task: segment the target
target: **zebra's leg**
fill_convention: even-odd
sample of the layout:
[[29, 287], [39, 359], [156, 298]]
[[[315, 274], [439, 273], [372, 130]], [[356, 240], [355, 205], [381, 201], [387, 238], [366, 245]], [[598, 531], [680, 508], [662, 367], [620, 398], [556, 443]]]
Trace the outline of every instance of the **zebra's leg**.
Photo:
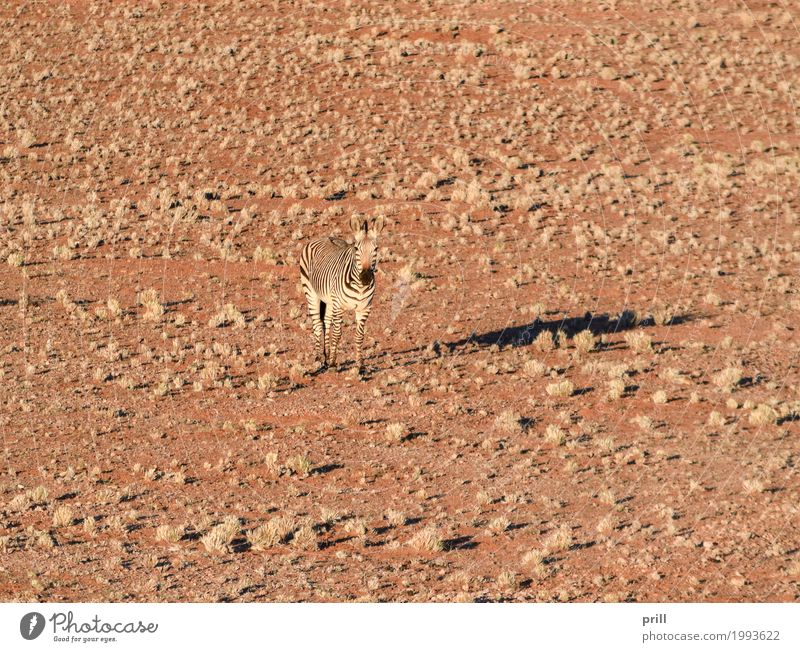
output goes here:
[[308, 310], [308, 314], [311, 320], [315, 347], [315, 355], [316, 361], [324, 365], [324, 351], [323, 347], [324, 337], [324, 330], [322, 318], [324, 317], [325, 304], [317, 296], [310, 287], [306, 287], [306, 297]]
[[342, 309], [339, 305], [335, 304], [330, 307], [331, 315], [329, 359], [329, 363], [331, 367], [335, 367], [336, 365], [338, 346], [341, 334], [342, 313]]
[[366, 322], [371, 310], [368, 308], [362, 311], [357, 311], [355, 316], [356, 324], [356, 360], [359, 373], [364, 373], [363, 362], [362, 348], [364, 337]]
[[315, 304], [316, 316], [312, 316], [315, 341], [315, 359], [320, 365], [325, 366], [325, 339], [324, 318], [326, 307], [325, 303], [320, 300]]
[[325, 353], [324, 364], [327, 366], [335, 363], [331, 363], [332, 341], [332, 331], [333, 311], [331, 305], [326, 305], [326, 307], [323, 324], [324, 324], [323, 340], [324, 344], [324, 355]]

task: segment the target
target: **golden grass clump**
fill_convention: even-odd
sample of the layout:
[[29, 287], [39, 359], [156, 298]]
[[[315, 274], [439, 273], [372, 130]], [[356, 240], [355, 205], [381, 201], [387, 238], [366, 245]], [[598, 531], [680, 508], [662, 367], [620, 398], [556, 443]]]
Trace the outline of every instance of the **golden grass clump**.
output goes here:
[[520, 415], [511, 409], [509, 409], [502, 412], [495, 420], [495, 426], [502, 432], [509, 434], [517, 433], [521, 431], [520, 419]]
[[563, 380], [558, 382], [547, 384], [546, 391], [549, 396], [556, 397], [568, 397], [572, 395], [574, 391], [574, 384], [569, 380]]
[[528, 359], [523, 365], [523, 372], [529, 377], [540, 377], [546, 374], [548, 370], [548, 366], [536, 359]]
[[444, 548], [444, 541], [434, 526], [428, 526], [415, 534], [409, 541], [410, 546], [418, 550], [430, 552], [441, 552]]
[[756, 478], [748, 479], [743, 481], [742, 485], [746, 493], [751, 494], [760, 493], [764, 491], [764, 485], [762, 481]]
[[547, 352], [551, 351], [556, 347], [552, 333], [548, 330], [542, 330], [532, 343], [536, 349], [541, 352]]
[[291, 542], [293, 547], [302, 550], [316, 550], [319, 546], [318, 538], [316, 533], [310, 525], [305, 525], [295, 532]]
[[176, 526], [166, 524], [159, 526], [156, 530], [155, 537], [157, 541], [161, 541], [169, 543], [176, 543], [183, 537], [183, 529]]
[[596, 345], [595, 337], [591, 330], [585, 329], [574, 336], [573, 342], [578, 352], [584, 354], [593, 351]]
[[668, 306], [661, 306], [653, 310], [652, 314], [654, 323], [660, 326], [662, 326], [670, 324], [674, 318], [674, 312], [672, 308]]
[[273, 475], [277, 476], [281, 474], [281, 466], [278, 461], [278, 454], [274, 452], [270, 452], [265, 455], [264, 462], [268, 472]]
[[48, 491], [43, 485], [39, 485], [33, 489], [25, 493], [30, 499], [34, 503], [38, 504], [45, 503], [48, 498]]
[[215, 314], [210, 318], [208, 323], [209, 327], [224, 327], [232, 324], [236, 328], [244, 328], [246, 321], [244, 315], [231, 303], [226, 303], [221, 311]]
[[164, 314], [164, 307], [161, 302], [159, 294], [156, 289], [151, 288], [143, 291], [139, 294], [138, 303], [146, 309], [142, 316], [145, 321], [160, 322]]
[[307, 456], [299, 454], [287, 459], [286, 466], [292, 473], [302, 476], [308, 475], [313, 465], [312, 461]]
[[488, 525], [488, 531], [493, 535], [501, 534], [506, 531], [511, 524], [510, 520], [504, 516], [498, 516], [490, 521]]
[[610, 380], [607, 384], [607, 394], [608, 398], [612, 400], [616, 400], [623, 396], [625, 392], [626, 387], [625, 382], [620, 378]]
[[727, 367], [713, 376], [712, 380], [715, 386], [724, 391], [731, 391], [742, 381], [743, 371], [740, 367]]
[[93, 516], [89, 516], [83, 519], [83, 531], [89, 536], [93, 536], [97, 531], [97, 524], [96, 520]]
[[563, 525], [558, 528], [553, 530], [547, 537], [544, 542], [545, 549], [551, 553], [563, 552], [569, 548], [572, 542], [572, 536], [570, 527], [566, 525]]
[[38, 531], [34, 530], [34, 539], [37, 546], [43, 548], [47, 549], [51, 549], [55, 547], [56, 543], [53, 537], [49, 532], [45, 531]]
[[385, 516], [390, 525], [394, 527], [398, 527], [404, 525], [406, 518], [404, 514], [400, 511], [391, 508], [386, 512]]
[[631, 350], [637, 353], [644, 353], [652, 351], [652, 339], [646, 332], [635, 330], [637, 331], [630, 331], [625, 334], [625, 340]]
[[6, 260], [7, 264], [12, 267], [21, 267], [24, 261], [24, 255], [20, 252], [13, 252], [9, 254]]
[[532, 549], [523, 555], [522, 560], [523, 565], [530, 569], [531, 574], [538, 579], [542, 579], [547, 575], [548, 571], [547, 565], [545, 564], [548, 554], [546, 550], [538, 549]]
[[119, 318], [122, 314], [122, 310], [118, 300], [113, 298], [109, 297], [106, 303], [106, 307], [109, 315], [114, 318]]
[[549, 424], [545, 430], [545, 440], [551, 444], [561, 446], [566, 442], [566, 435], [562, 428], [555, 424]]
[[613, 529], [613, 518], [611, 514], [607, 514], [596, 524], [596, 530], [599, 534], [603, 536], [607, 536]]
[[748, 415], [748, 421], [751, 425], [760, 426], [768, 425], [776, 422], [778, 418], [778, 414], [774, 408], [767, 404], [760, 404]]
[[222, 523], [218, 524], [202, 537], [201, 540], [207, 551], [213, 554], [221, 554], [228, 552], [230, 543], [240, 531], [240, 526], [238, 518], [230, 516], [225, 518]]
[[279, 516], [273, 518], [268, 522], [247, 533], [247, 540], [253, 550], [262, 551], [276, 546], [282, 543], [288, 542], [294, 531], [292, 520], [287, 516]]
[[257, 386], [259, 390], [264, 391], [271, 391], [275, 388], [276, 384], [275, 378], [272, 373], [267, 373], [258, 376], [257, 381]]
[[500, 573], [497, 578], [497, 585], [501, 590], [510, 591], [516, 590], [519, 586], [519, 582], [516, 574], [509, 570], [507, 570]]
[[391, 423], [386, 426], [386, 431], [385, 435], [388, 442], [401, 442], [406, 435], [406, 428], [404, 424], [400, 423]]
[[62, 527], [71, 525], [74, 517], [72, 509], [66, 505], [60, 505], [53, 510], [52, 521], [54, 527]]

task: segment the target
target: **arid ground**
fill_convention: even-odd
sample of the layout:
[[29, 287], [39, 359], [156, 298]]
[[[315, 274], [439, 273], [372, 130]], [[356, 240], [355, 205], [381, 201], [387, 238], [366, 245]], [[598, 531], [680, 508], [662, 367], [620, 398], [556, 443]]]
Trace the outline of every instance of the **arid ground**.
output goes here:
[[[797, 8], [786, 0], [543, 2], [155, 2], [9, 2], [0, 9], [0, 600], [11, 601], [787, 601], [800, 599], [800, 388], [798, 313], [800, 139], [794, 92], [800, 69]], [[375, 301], [367, 329], [367, 376], [362, 381], [354, 368], [352, 313], [344, 323], [342, 367], [317, 375], [297, 265], [301, 248], [312, 237], [348, 233], [350, 216], [385, 216]]]

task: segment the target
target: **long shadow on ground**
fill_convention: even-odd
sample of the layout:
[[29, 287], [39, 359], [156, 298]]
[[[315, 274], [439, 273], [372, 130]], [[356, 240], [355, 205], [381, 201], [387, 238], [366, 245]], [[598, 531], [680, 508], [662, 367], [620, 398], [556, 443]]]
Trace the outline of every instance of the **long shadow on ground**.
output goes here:
[[[470, 348], [481, 349], [496, 346], [501, 349], [530, 346], [542, 332], [548, 331], [555, 337], [561, 337], [560, 333], [569, 338], [584, 330], [589, 330], [595, 336], [620, 333], [637, 328], [651, 327], [655, 325], [653, 318], [649, 317], [639, 320], [633, 311], [624, 311], [617, 315], [587, 313], [582, 316], [566, 317], [545, 321], [537, 319], [527, 324], [506, 327], [482, 333], [473, 333], [466, 337], [454, 341], [446, 342], [437, 340], [431, 343], [400, 351], [385, 351], [371, 357], [370, 362], [377, 362], [382, 358], [398, 356], [412, 356], [404, 361], [397, 361], [398, 366], [407, 366], [416, 364], [440, 357], [459, 354]], [[673, 326], [682, 324], [695, 319], [690, 315], [679, 315], [668, 320], [665, 325]], [[599, 350], [610, 350], [613, 345], [606, 343], [597, 345]], [[370, 373], [381, 370], [381, 366], [371, 366]]]

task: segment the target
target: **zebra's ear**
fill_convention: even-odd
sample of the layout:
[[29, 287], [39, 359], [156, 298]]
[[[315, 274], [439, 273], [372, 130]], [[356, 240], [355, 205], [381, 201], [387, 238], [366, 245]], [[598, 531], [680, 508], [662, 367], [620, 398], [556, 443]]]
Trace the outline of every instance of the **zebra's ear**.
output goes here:
[[361, 220], [358, 216], [354, 215], [350, 218], [350, 228], [353, 234], [357, 234], [361, 230], [362, 226]]
[[372, 227], [373, 231], [377, 234], [383, 230], [384, 226], [384, 220], [383, 216], [379, 216], [373, 221], [373, 225]]

